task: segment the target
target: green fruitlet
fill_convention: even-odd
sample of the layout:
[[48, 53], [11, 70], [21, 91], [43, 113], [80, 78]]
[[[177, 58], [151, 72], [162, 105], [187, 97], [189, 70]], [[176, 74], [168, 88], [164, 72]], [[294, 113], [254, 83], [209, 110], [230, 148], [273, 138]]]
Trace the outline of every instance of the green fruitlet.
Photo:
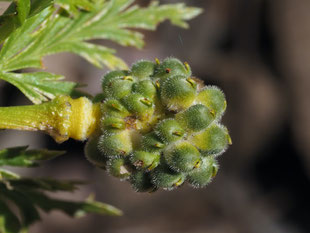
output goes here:
[[122, 99], [124, 100], [122, 101], [124, 105], [129, 111], [130, 112], [134, 114], [138, 117], [144, 117], [152, 114], [154, 110], [152, 100], [146, 97], [145, 97], [141, 94], [135, 93], [131, 93], [133, 94], [128, 95]]
[[156, 93], [156, 88], [152, 81], [150, 80], [145, 80], [138, 82], [134, 84], [132, 89], [133, 91], [151, 99], [154, 98], [154, 97]]
[[102, 93], [97, 95], [94, 100], [100, 107], [101, 118], [100, 127], [87, 143], [85, 153], [88, 160], [97, 166], [107, 170], [113, 176], [131, 183], [133, 189], [139, 192], [152, 192], [158, 189], [172, 190], [187, 182], [194, 187], [205, 187], [216, 175], [218, 168], [216, 157], [226, 150], [231, 141], [227, 128], [219, 123], [226, 109], [226, 102], [224, 94], [219, 88], [212, 86], [204, 86], [200, 80], [192, 76], [191, 67], [175, 58], [167, 58], [161, 62], [157, 60], [154, 62], [142, 60], [132, 65], [131, 70], [114, 71], [107, 73], [102, 80]]
[[108, 157], [112, 157], [117, 156], [119, 155], [124, 156], [128, 155], [132, 150], [132, 144], [129, 130], [123, 130], [125, 131], [117, 132], [117, 133], [105, 131], [101, 137], [99, 138], [98, 147], [100, 151]]
[[186, 175], [186, 174], [181, 172], [177, 172], [171, 169], [165, 165], [163, 165], [158, 167], [152, 172], [151, 173], [151, 181], [154, 185], [154, 187], [158, 188], [162, 188], [167, 190], [171, 190], [180, 186], [184, 183]]
[[98, 135], [94, 135], [88, 140], [84, 149], [84, 152], [86, 157], [90, 162], [99, 167], [105, 167], [107, 163], [107, 157], [102, 154], [99, 150], [98, 147], [99, 141], [99, 137]]
[[224, 112], [225, 112], [227, 103], [226, 102], [224, 94], [220, 89], [214, 86], [207, 86], [198, 94], [197, 98], [197, 102], [199, 102], [209, 108], [212, 114], [218, 118], [220, 118]]
[[206, 129], [191, 137], [190, 140], [197, 148], [204, 152], [206, 152], [209, 154], [218, 154], [225, 151], [227, 147], [231, 142], [230, 135], [229, 137], [228, 130], [224, 127], [218, 124], [214, 124], [212, 125]]
[[179, 121], [182, 126], [186, 129], [194, 131], [200, 131], [205, 128], [209, 126], [210, 123], [214, 121], [214, 116], [212, 112], [204, 105], [200, 104], [197, 104], [190, 107], [186, 110], [183, 112], [178, 113], [176, 116], [177, 121]]
[[197, 148], [189, 143], [190, 142], [182, 141], [184, 142], [177, 143], [168, 148], [164, 153], [164, 157], [167, 163], [173, 170], [181, 172], [189, 172], [199, 167], [201, 162], [201, 157], [200, 153]]
[[169, 109], [167, 110], [173, 110], [177, 111], [182, 110], [188, 108], [192, 104], [195, 99], [197, 93], [196, 86], [197, 85], [191, 83], [191, 79], [184, 76], [174, 76], [167, 78], [162, 84], [160, 90], [160, 95], [162, 103]]
[[156, 64], [153, 64], [155, 63], [150, 61], [144, 60], [142, 60], [132, 65], [131, 70], [131, 74], [139, 79], [144, 79], [153, 75], [155, 70]]
[[129, 178], [131, 173], [130, 170], [130, 169], [126, 162], [126, 158], [117, 156], [117, 157], [110, 158], [107, 163], [107, 168], [110, 174], [116, 177], [123, 179]]
[[152, 133], [146, 134], [146, 135], [142, 137], [141, 144], [142, 149], [146, 151], [153, 152], [158, 152], [162, 151], [162, 150], [165, 146], [164, 144], [158, 136], [153, 132]]
[[109, 116], [111, 116], [123, 118], [129, 116], [130, 114], [128, 111], [118, 100], [114, 99], [108, 99], [104, 100], [103, 104], [101, 104], [101, 111], [104, 115]]
[[130, 177], [130, 183], [131, 183], [134, 190], [138, 192], [151, 192], [156, 190], [156, 187], [151, 183], [150, 174], [139, 170], [137, 170], [132, 173]]
[[141, 169], [153, 170], [159, 164], [160, 160], [160, 153], [153, 153], [145, 151], [135, 151], [130, 158], [131, 161], [134, 166], [138, 169], [140, 168]]
[[158, 136], [160, 138], [165, 142], [168, 143], [175, 141], [180, 140], [185, 133], [185, 131], [179, 124], [175, 119], [165, 119], [158, 123], [155, 128], [155, 132]]
[[216, 161], [213, 156], [209, 156], [207, 157], [202, 159], [202, 161], [201, 166], [197, 169], [189, 173], [187, 177], [188, 182], [193, 186], [198, 188], [206, 186], [207, 184], [211, 182], [212, 178], [216, 175], [218, 168], [218, 166]]
[[191, 75], [191, 71], [189, 66], [187, 63], [183, 63], [179, 60], [175, 58], [168, 58], [163, 61], [163, 62], [159, 64], [155, 71], [154, 76], [159, 78], [163, 80], [167, 78], [180, 75], [186, 77], [190, 77]]

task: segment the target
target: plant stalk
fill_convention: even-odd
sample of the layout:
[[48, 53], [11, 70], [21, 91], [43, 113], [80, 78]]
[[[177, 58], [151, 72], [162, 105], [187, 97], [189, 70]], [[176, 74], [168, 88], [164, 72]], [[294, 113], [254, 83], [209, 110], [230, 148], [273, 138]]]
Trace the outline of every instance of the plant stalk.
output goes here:
[[85, 140], [94, 132], [99, 123], [100, 115], [100, 108], [98, 104], [94, 104], [88, 99], [84, 97], [73, 99], [67, 96], [58, 96], [54, 100], [38, 105], [8, 107], [0, 107], [0, 129], [10, 129], [32, 131], [42, 131], [48, 134], [54, 138], [56, 142], [60, 143], [71, 138], [78, 140]]

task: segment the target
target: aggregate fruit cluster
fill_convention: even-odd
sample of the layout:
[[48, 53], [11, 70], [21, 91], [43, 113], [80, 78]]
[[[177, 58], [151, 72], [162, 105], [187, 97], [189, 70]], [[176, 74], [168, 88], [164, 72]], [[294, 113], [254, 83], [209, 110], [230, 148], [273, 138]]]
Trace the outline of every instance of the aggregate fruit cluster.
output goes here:
[[85, 148], [85, 154], [89, 161], [106, 170], [112, 175], [122, 180], [128, 180], [136, 191], [143, 192], [155, 191], [160, 188], [170, 190], [180, 186], [186, 181], [194, 187], [205, 187], [217, 173], [218, 167], [216, 158], [226, 150], [231, 141], [227, 128], [219, 123], [226, 108], [226, 101], [223, 92], [215, 86], [205, 86], [202, 81], [192, 76], [191, 69], [187, 63], [183, 63], [175, 58], [168, 58], [160, 62], [157, 58], [155, 62], [143, 60], [136, 63], [129, 70], [113, 71], [106, 74], [102, 80], [102, 88], [103, 92], [94, 98], [94, 102], [100, 102], [102, 116], [99, 129], [89, 140]]

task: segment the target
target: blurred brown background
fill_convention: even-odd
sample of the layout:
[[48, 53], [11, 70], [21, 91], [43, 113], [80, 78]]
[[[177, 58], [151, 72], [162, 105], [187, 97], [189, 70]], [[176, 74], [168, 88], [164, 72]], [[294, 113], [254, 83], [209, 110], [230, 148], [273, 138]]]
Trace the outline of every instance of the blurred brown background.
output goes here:
[[[185, 2], [205, 9], [204, 14], [190, 22], [191, 28], [186, 30], [173, 27], [168, 23], [162, 24], [156, 32], [146, 32], [146, 47], [141, 52], [131, 48], [121, 48], [110, 42], [102, 42], [118, 49], [118, 55], [122, 57], [130, 64], [139, 59], [150, 59], [174, 56], [190, 63], [195, 76], [202, 78], [206, 83], [220, 86], [226, 94], [228, 102], [228, 108], [223, 120], [230, 130], [234, 144], [220, 158], [221, 169], [212, 184], [204, 189], [195, 189], [185, 186], [173, 192], [160, 191], [153, 194], [136, 194], [127, 182], [121, 182], [89, 164], [83, 157], [83, 143], [71, 140], [60, 145], [56, 144], [52, 139], [40, 133], [0, 132], [0, 148], [29, 144], [32, 148], [44, 147], [69, 151], [66, 155], [45, 164], [40, 168], [21, 170], [23, 174], [31, 176], [50, 176], [55, 178], [88, 180], [92, 183], [71, 195], [58, 194], [62, 197], [77, 200], [87, 197], [88, 193], [95, 192], [98, 200], [112, 204], [124, 210], [124, 217], [111, 217], [89, 216], [78, 220], [69, 218], [58, 212], [53, 212], [49, 215], [44, 214], [43, 222], [34, 225], [31, 229], [31, 233], [153, 233], [157, 232], [170, 233], [300, 233], [310, 232], [310, 181], [310, 4], [309, 0], [194, 0]], [[45, 58], [45, 64], [49, 70], [64, 75], [69, 79], [88, 84], [86, 90], [94, 94], [100, 91], [100, 78], [106, 71], [96, 69], [80, 58], [67, 54]], [[0, 81], [0, 106], [7, 106], [30, 103], [13, 86]], [[150, 1], [138, 1], [144, 5]], [[168, 3], [180, 1], [159, 1]]]

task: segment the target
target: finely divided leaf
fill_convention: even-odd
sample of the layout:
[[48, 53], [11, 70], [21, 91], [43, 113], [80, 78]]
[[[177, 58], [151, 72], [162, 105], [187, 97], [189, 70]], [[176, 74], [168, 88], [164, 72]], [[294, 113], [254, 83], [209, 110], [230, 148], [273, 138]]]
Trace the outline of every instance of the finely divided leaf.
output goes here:
[[86, 183], [84, 182], [71, 180], [63, 181], [47, 178], [21, 178], [17, 179], [10, 179], [9, 183], [11, 184], [9, 185], [15, 189], [24, 190], [30, 189], [35, 190], [54, 192], [63, 191], [72, 192], [78, 189], [77, 185], [81, 185]]
[[21, 214], [23, 227], [28, 227], [33, 223], [40, 220], [40, 216], [38, 211], [36, 207], [33, 204], [30, 198], [22, 192], [19, 192], [13, 189], [4, 188], [1, 190], [1, 194], [7, 199], [11, 201], [16, 205], [19, 210], [20, 214]]
[[50, 6], [54, 3], [55, 0], [31, 0], [31, 10], [29, 14], [30, 17], [35, 15], [39, 13], [46, 8]]
[[[0, 233], [14, 233], [25, 232], [32, 223], [40, 220], [40, 216], [38, 208], [46, 212], [57, 210], [61, 211], [73, 217], [80, 217], [88, 213], [93, 213], [105, 215], [111, 215], [118, 216], [122, 214], [120, 210], [110, 205], [95, 201], [90, 198], [84, 201], [77, 202], [51, 198], [44, 192], [56, 192], [61, 191], [72, 192], [76, 190], [78, 185], [84, 184], [84, 182], [71, 180], [63, 181], [47, 178], [21, 178], [16, 174], [0, 168]], [[42, 150], [29, 150], [25, 147], [18, 147], [5, 149], [0, 151], [0, 165], [27, 166], [32, 166], [38, 161], [50, 159], [60, 154], [61, 152]], [[18, 209], [21, 217], [20, 221], [11, 208], [12, 204]], [[7, 204], [8, 199], [10, 202], [10, 208]]]
[[22, 146], [24, 147], [19, 147], [9, 148], [2, 150], [0, 150], [0, 166], [14, 166], [29, 167], [36, 166], [39, 161], [49, 160], [65, 153], [64, 151], [50, 151], [45, 149], [39, 150], [27, 150], [27, 146]]
[[79, 11], [79, 9], [88, 10], [86, 11], [94, 10], [95, 8], [95, 4], [93, 3], [97, 1], [95, 0], [59, 0], [55, 0], [55, 3], [60, 6], [66, 10], [70, 13], [74, 15], [78, 15]]
[[154, 30], [159, 23], [167, 19], [177, 26], [187, 27], [186, 21], [201, 13], [201, 9], [188, 7], [183, 4], [174, 4], [160, 5], [156, 2], [145, 8], [141, 8], [136, 5], [129, 7], [133, 0], [111, 0], [104, 3], [102, 7], [88, 12], [82, 11], [74, 18], [70, 17], [65, 13], [60, 11], [55, 15], [51, 15], [52, 8], [47, 8], [39, 14], [27, 20], [24, 25], [13, 33], [4, 44], [2, 51], [0, 53], [0, 69], [3, 71], [9, 71], [32, 67], [33, 68], [42, 68], [41, 58], [47, 55], [63, 52], [71, 52], [82, 56], [95, 65], [101, 67], [103, 63], [112, 69], [117, 68], [124, 69], [126, 64], [112, 55], [115, 51], [98, 45], [94, 45], [85, 42], [85, 40], [100, 39], [108, 39], [116, 42], [122, 45], [133, 46], [140, 48], [143, 46], [143, 35], [129, 29], [143, 29]]
[[0, 195], [0, 232], [3, 233], [19, 233], [21, 229], [21, 225], [18, 219], [15, 215], [9, 208], [7, 204], [2, 200]]
[[29, 0], [14, 0], [5, 12], [0, 17], [0, 44], [2, 43], [4, 39], [8, 37], [13, 31], [22, 25], [27, 18], [30, 12], [31, 5], [31, 1]]
[[73, 82], [64, 81], [60, 82], [63, 78], [63, 76], [51, 74], [46, 72], [26, 73], [0, 73], [0, 78], [12, 84], [18, 88], [34, 103], [37, 104], [47, 100], [52, 99], [57, 95], [70, 95], [73, 91], [77, 84]]
[[0, 180], [9, 179], [13, 180], [14, 179], [19, 179], [20, 177], [19, 175], [10, 171], [4, 169], [0, 169]]
[[34, 56], [34, 54], [26, 59], [24, 58], [18, 58], [26, 53], [29, 53], [29, 49], [37, 39], [37, 35], [39, 32], [40, 27], [43, 28], [44, 22], [51, 16], [53, 12], [53, 8], [47, 8], [35, 16], [28, 19], [23, 25], [23, 26], [14, 31], [10, 36], [5, 42], [0, 52], [0, 71], [4, 72], [12, 71], [24, 68], [33, 67], [41, 67], [40, 57]]
[[87, 200], [83, 202], [78, 202], [68, 201], [51, 198], [40, 192], [30, 192], [29, 195], [34, 203], [39, 207], [46, 212], [49, 212], [53, 210], [60, 210], [70, 216], [75, 217], [81, 217], [88, 213], [94, 213], [104, 215], [118, 216], [122, 215], [122, 211], [108, 204], [91, 200]]
[[[33, 223], [41, 219], [38, 209], [48, 212], [55, 210], [62, 211], [68, 215], [74, 217], [81, 217], [88, 213], [94, 213], [104, 215], [118, 216], [122, 214], [120, 210], [110, 205], [95, 201], [91, 197], [84, 201], [77, 202], [53, 198], [48, 196], [44, 191], [54, 192], [61, 191], [74, 191], [81, 182], [75, 181], [60, 181], [49, 179], [41, 179], [21, 178], [15, 177], [13, 178], [0, 176], [0, 232], [11, 233], [18, 233], [21, 229], [26, 230]], [[13, 211], [6, 204], [9, 199], [11, 208], [12, 204], [18, 209], [21, 217], [20, 222]]]
[[[35, 15], [39, 13], [46, 8], [55, 4], [60, 7], [66, 10], [71, 14], [75, 15], [78, 14], [79, 10], [92, 10], [96, 8], [100, 3], [102, 6], [103, 0], [94, 1], [88, 0], [27, 0], [11, 0], [12, 2], [8, 9], [4, 13], [4, 14], [0, 16], [0, 44], [15, 30], [22, 25], [27, 18]], [[8, 1], [10, 0], [0, 0], [1, 1]]]
[[47, 178], [23, 178], [15, 174], [3, 169], [0, 169], [0, 183], [4, 182], [6, 186], [11, 187], [8, 189], [15, 190], [21, 190], [19, 191], [28, 190], [44, 191], [53, 192], [57, 192], [61, 191], [72, 192], [77, 190], [78, 189], [78, 185], [82, 185], [86, 183], [85, 182], [74, 180], [58, 180]]
[[[183, 4], [173, 4], [159, 5], [158, 2], [153, 2], [150, 6], [143, 8], [136, 5], [132, 5], [133, 0], [118, 0], [100, 1], [80, 0], [76, 1], [70, 0], [56, 0], [55, 4], [59, 4], [67, 10], [73, 10], [75, 16], [73, 17], [61, 8], [55, 15], [55, 9], [51, 6], [46, 8], [37, 14], [25, 20], [22, 26], [13, 32], [5, 42], [0, 52], [0, 77], [16, 86], [33, 102], [37, 104], [54, 97], [58, 94], [65, 94], [70, 95], [74, 87], [74, 83], [65, 83], [57, 81], [57, 76], [44, 73], [16, 74], [6, 73], [26, 68], [44, 68], [42, 58], [48, 55], [64, 52], [69, 52], [77, 54], [99, 68], [106, 66], [111, 69], [126, 69], [127, 67], [124, 61], [115, 55], [115, 50], [107, 48], [101, 45], [92, 43], [88, 40], [99, 39], [106, 39], [111, 40], [123, 46], [132, 46], [140, 48], [144, 45], [143, 34], [132, 29], [141, 29], [154, 30], [159, 23], [165, 20], [169, 20], [174, 24], [183, 27], [187, 27], [186, 21], [201, 13], [200, 9], [191, 7], [187, 7]], [[64, 88], [59, 90], [63, 83]]]

